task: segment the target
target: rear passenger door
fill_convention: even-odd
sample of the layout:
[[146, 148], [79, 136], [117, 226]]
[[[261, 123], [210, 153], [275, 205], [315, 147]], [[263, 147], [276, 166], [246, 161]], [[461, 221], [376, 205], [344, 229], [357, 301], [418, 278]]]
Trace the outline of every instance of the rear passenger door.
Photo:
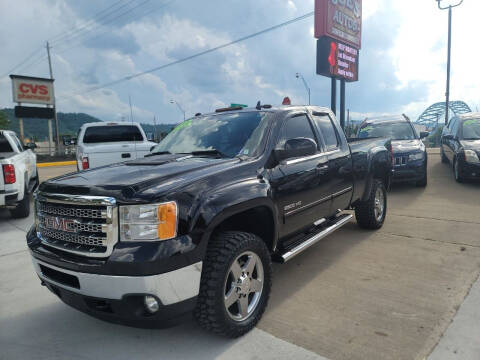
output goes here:
[[330, 211], [331, 202], [329, 196], [328, 158], [324, 153], [314, 132], [313, 127], [306, 113], [300, 113], [287, 118], [284, 123], [276, 143], [276, 149], [283, 149], [287, 140], [297, 138], [309, 138], [317, 143], [317, 153], [313, 156], [285, 159], [275, 166], [271, 171], [269, 177], [273, 197], [278, 209], [280, 228], [280, 238], [284, 237], [310, 226], [318, 220], [325, 217]]
[[337, 131], [337, 127], [333, 123], [334, 120], [326, 113], [312, 112], [313, 120], [320, 137], [322, 137], [328, 159], [328, 163], [329, 189], [332, 196], [332, 203], [331, 214], [333, 215], [336, 210], [344, 210], [349, 206], [353, 190], [353, 182], [352, 161], [350, 149], [343, 133], [341, 134]]

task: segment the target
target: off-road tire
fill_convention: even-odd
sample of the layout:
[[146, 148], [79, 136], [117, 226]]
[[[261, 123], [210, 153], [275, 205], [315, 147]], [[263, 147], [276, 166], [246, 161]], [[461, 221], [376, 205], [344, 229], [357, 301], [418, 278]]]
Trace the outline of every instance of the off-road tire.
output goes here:
[[[270, 293], [272, 280], [271, 257], [268, 249], [264, 241], [254, 234], [234, 231], [218, 232], [210, 239], [205, 260], [203, 266], [200, 288], [194, 315], [199, 325], [206, 330], [231, 338], [235, 338], [243, 335], [252, 329], [258, 322], [262, 316], [267, 305]], [[232, 263], [241, 254], [246, 251], [254, 252], [262, 262], [264, 274], [264, 282], [261, 297], [254, 312], [244, 321], [234, 321], [227, 313], [224, 303], [224, 284]]]
[[[361, 228], [374, 230], [378, 229], [382, 227], [386, 216], [387, 208], [387, 192], [384, 183], [380, 180], [374, 179], [370, 192], [368, 199], [365, 201], [359, 202], [355, 207], [355, 213], [356, 219], [358, 224]], [[375, 215], [375, 197], [376, 193], [379, 188], [383, 191], [384, 201], [384, 209], [382, 217], [379, 221]]]
[[29, 186], [25, 185], [24, 195], [22, 200], [18, 202], [15, 208], [10, 210], [11, 217], [14, 218], [25, 218], [29, 216], [30, 214], [30, 194], [28, 191], [28, 187]]

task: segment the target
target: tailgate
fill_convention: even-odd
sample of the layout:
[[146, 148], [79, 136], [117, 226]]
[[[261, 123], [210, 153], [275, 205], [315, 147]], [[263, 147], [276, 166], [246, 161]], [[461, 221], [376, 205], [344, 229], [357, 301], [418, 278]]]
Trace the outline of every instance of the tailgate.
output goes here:
[[132, 160], [137, 158], [135, 149], [136, 145], [132, 142], [133, 143], [123, 143], [90, 145], [86, 146], [84, 143], [84, 154], [88, 154], [90, 168], [94, 168], [106, 165]]

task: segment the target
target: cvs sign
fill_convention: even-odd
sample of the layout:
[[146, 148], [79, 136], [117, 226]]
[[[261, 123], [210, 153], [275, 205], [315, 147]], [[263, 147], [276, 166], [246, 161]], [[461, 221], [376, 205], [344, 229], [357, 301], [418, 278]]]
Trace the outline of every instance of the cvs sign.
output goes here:
[[55, 101], [54, 96], [53, 79], [38, 78], [15, 75], [10, 75], [12, 81], [13, 101], [19, 103], [26, 103], [43, 104], [54, 105]]

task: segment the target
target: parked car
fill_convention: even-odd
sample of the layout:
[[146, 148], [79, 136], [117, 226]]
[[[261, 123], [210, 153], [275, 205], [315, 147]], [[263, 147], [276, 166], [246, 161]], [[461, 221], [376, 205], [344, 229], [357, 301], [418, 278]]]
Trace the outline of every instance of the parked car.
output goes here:
[[421, 140], [430, 134], [427, 132], [420, 132], [419, 136], [407, 116], [403, 115], [397, 116], [390, 116], [368, 119], [363, 122], [359, 127], [357, 138], [365, 138], [384, 137], [391, 138], [394, 156], [394, 166], [393, 181], [398, 182], [403, 182], [408, 181], [415, 182], [417, 186], [426, 187], [428, 179], [427, 166], [428, 158], [426, 148]]
[[98, 122], [94, 123], [85, 123], [80, 129], [77, 138], [78, 143], [76, 156], [77, 158], [77, 169], [80, 171], [120, 162], [141, 158], [150, 152], [150, 149], [157, 144], [148, 140], [142, 128], [139, 123], [115, 122]]
[[441, 156], [442, 162], [452, 164], [453, 171], [456, 181], [461, 182], [467, 179], [480, 179], [480, 113], [470, 113], [456, 116], [451, 119], [448, 125], [443, 130], [441, 138]]
[[21, 142], [13, 131], [0, 130], [0, 165], [2, 169], [2, 176], [0, 176], [0, 207], [6, 207], [14, 218], [21, 218], [28, 217], [30, 212], [30, 203], [31, 195], [38, 185], [39, 181], [36, 165], [36, 156], [31, 149], [36, 145], [30, 142], [25, 148]]
[[36, 223], [26, 235], [36, 271], [42, 282], [64, 302], [84, 312], [103, 319], [139, 326], [164, 326], [193, 311], [198, 322], [203, 328], [231, 337], [240, 336], [254, 327], [261, 317], [267, 305], [272, 281], [271, 261], [286, 262], [349, 222], [354, 216], [341, 210], [354, 209], [358, 225], [367, 229], [378, 229], [383, 225], [387, 211], [387, 195], [392, 167], [391, 140], [380, 138], [353, 141], [349, 144], [333, 113], [328, 108], [291, 106], [275, 108], [259, 105], [253, 109], [222, 109], [216, 113], [197, 116], [180, 124], [144, 158], [56, 178], [42, 183], [36, 197], [37, 214]]

